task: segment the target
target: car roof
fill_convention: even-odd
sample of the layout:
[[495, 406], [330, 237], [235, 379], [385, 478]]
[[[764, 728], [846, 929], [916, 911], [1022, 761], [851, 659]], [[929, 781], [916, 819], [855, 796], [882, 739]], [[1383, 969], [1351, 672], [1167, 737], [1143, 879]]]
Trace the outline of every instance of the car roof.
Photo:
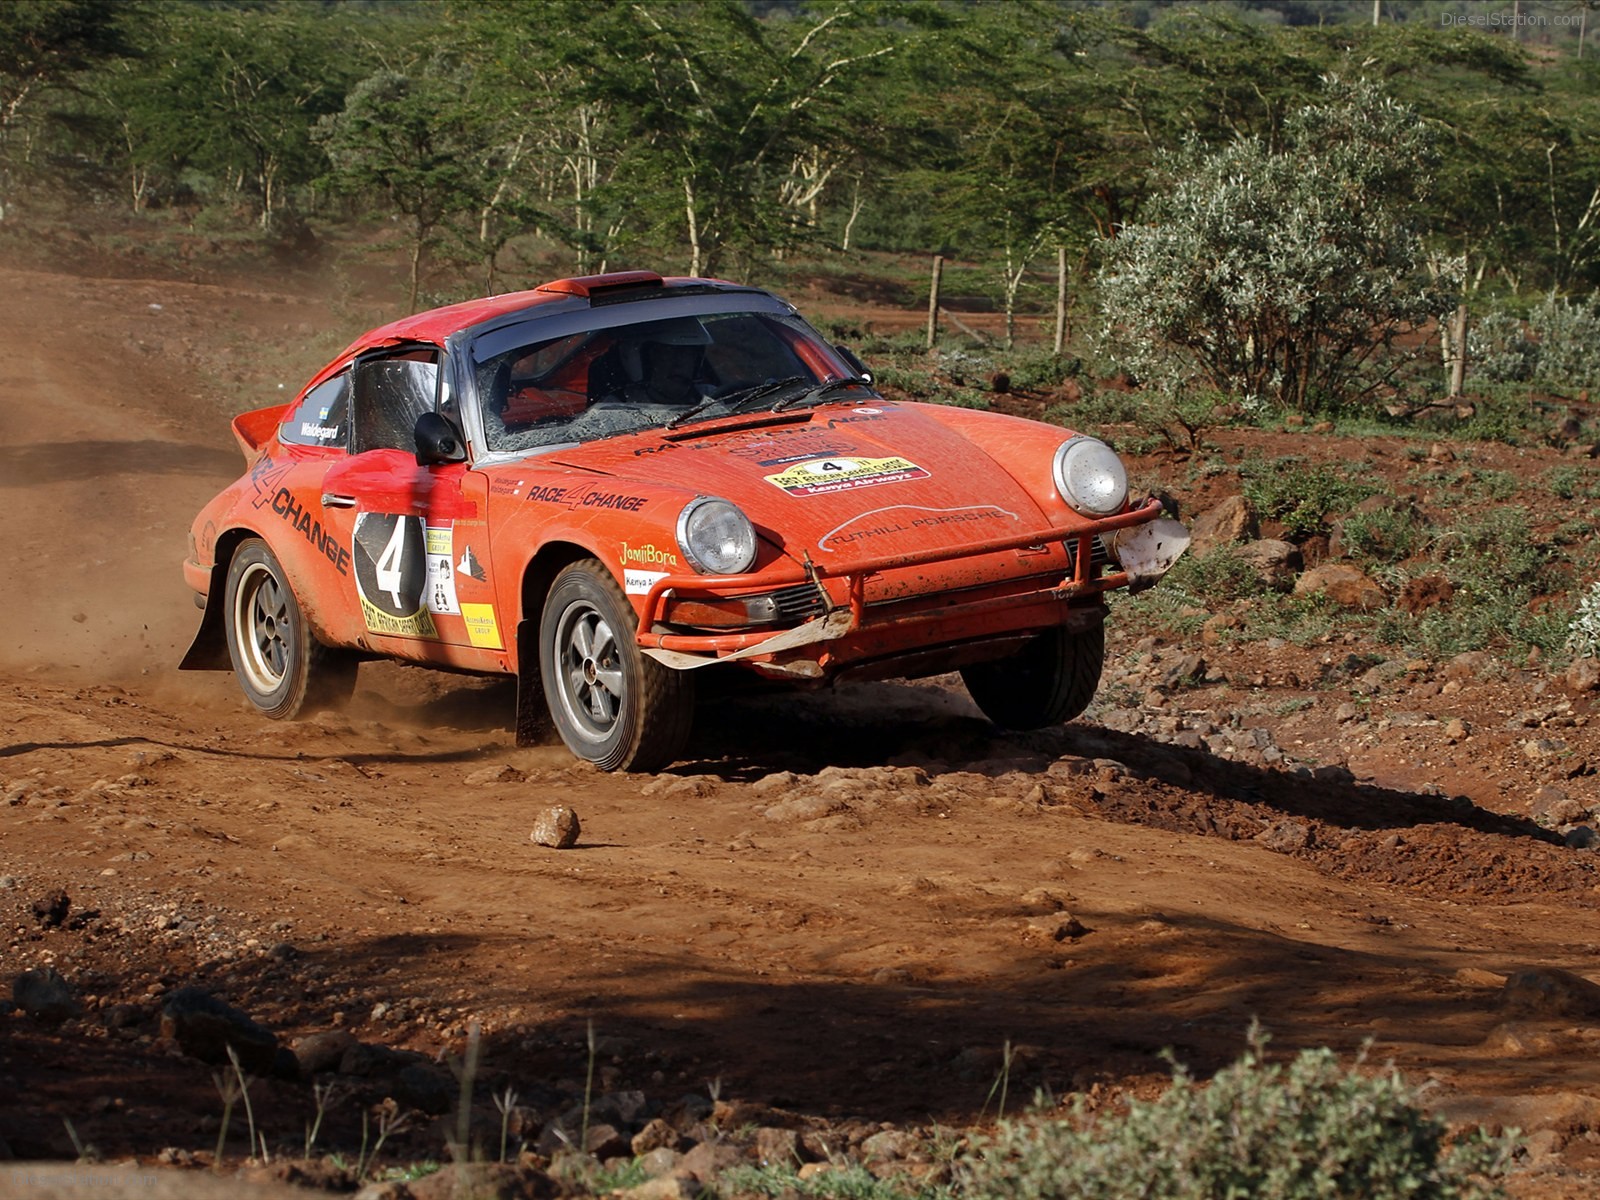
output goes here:
[[650, 271], [629, 271], [562, 279], [549, 282], [530, 290], [502, 294], [439, 307], [399, 319], [364, 334], [354, 342], [340, 358], [360, 349], [404, 342], [427, 342], [441, 344], [453, 333], [518, 312], [549, 306], [552, 312], [692, 291], [746, 291], [753, 290], [726, 281], [692, 277], [664, 277]]

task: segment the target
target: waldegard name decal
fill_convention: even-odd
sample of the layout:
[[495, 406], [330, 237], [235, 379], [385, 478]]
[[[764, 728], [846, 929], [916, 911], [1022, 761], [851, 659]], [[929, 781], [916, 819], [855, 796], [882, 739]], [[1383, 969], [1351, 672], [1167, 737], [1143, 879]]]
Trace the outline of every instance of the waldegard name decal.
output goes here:
[[928, 471], [906, 459], [897, 456], [888, 458], [860, 458], [848, 457], [817, 459], [798, 463], [776, 474], [764, 476], [767, 481], [794, 496], [808, 496], [853, 490], [858, 488], [905, 481], [928, 477]]
[[351, 559], [350, 551], [338, 542], [332, 531], [324, 529], [308, 510], [304, 509], [286, 487], [280, 487], [271, 500], [271, 509], [332, 563], [339, 574], [348, 576]]
[[875, 538], [916, 530], [925, 530], [949, 526], [1019, 519], [1016, 513], [991, 505], [980, 505], [941, 509], [922, 506], [898, 505], [869, 511], [855, 516], [820, 537], [817, 544], [821, 550], [829, 552]]

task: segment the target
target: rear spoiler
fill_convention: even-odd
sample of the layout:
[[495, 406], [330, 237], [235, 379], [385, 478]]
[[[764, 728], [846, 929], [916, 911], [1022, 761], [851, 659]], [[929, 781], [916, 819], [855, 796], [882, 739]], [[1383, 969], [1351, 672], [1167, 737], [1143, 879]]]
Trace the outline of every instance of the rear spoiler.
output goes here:
[[275, 431], [285, 415], [288, 404], [279, 404], [239, 414], [232, 421], [232, 431], [247, 463], [254, 461], [262, 445]]

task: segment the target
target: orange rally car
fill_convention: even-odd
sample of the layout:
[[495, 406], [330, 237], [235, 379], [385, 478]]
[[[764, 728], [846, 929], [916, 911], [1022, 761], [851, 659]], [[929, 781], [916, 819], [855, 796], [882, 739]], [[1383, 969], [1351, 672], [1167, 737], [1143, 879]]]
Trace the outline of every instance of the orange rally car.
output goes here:
[[1130, 501], [1123, 464], [1102, 441], [1053, 426], [984, 412], [884, 400], [857, 357], [829, 343], [779, 297], [726, 282], [631, 272], [556, 281], [525, 292], [443, 307], [390, 323], [355, 340], [290, 403], [245, 413], [232, 422], [249, 468], [195, 518], [184, 573], [205, 616], [181, 667], [233, 670], [253, 706], [276, 719], [349, 696], [360, 660], [379, 657], [517, 677], [517, 740], [533, 741], [551, 722], [572, 753], [605, 769], [651, 770], [673, 761], [688, 738], [698, 672], [740, 670], [803, 685], [959, 671], [976, 704], [1001, 727], [1034, 728], [1071, 719], [1090, 703], [1102, 672], [1106, 590], [1155, 583], [1189, 541], [1154, 499]]

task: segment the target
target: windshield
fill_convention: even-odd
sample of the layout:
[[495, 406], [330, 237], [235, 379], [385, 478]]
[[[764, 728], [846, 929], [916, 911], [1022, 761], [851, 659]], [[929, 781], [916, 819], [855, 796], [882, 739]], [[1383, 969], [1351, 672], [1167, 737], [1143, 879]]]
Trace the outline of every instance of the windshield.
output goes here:
[[[854, 378], [852, 369], [799, 317], [771, 311], [728, 311], [676, 316], [574, 332], [507, 348], [474, 363], [487, 447], [492, 452], [514, 452], [577, 443], [787, 402], [793, 404], [823, 383]], [[521, 327], [535, 333], [538, 322]]]

